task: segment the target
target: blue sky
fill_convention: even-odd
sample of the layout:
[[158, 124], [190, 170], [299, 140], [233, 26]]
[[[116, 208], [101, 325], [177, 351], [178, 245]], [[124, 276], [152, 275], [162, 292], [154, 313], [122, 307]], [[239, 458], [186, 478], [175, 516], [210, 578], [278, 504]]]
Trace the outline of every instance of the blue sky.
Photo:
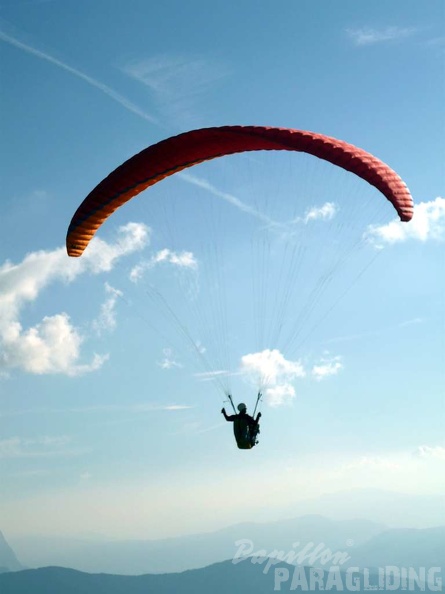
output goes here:
[[[7, 534], [40, 533], [73, 534], [88, 530], [116, 537], [156, 537], [212, 529], [246, 519], [273, 519], [305, 499], [354, 488], [379, 488], [414, 494], [443, 495], [444, 435], [444, 171], [443, 2], [340, 2], [213, 2], [77, 1], [0, 0], [2, 216], [0, 220], [0, 469], [2, 480], [0, 527]], [[324, 133], [363, 147], [393, 167], [408, 184], [416, 205], [412, 223], [401, 225], [383, 197], [349, 174], [303, 156], [260, 154], [217, 160], [165, 181], [125, 206], [105, 224], [82, 259], [68, 260], [63, 243], [69, 221], [80, 202], [103, 177], [133, 154], [162, 139], [189, 129], [230, 124], [282, 126]], [[220, 412], [227, 386], [252, 409], [258, 387], [255, 371], [268, 367], [260, 445], [249, 453], [238, 451]], [[305, 298], [356, 239], [363, 240], [306, 316], [297, 321]], [[304, 259], [285, 256], [296, 244], [296, 229], [304, 228]], [[290, 301], [267, 339], [257, 342], [288, 295]], [[296, 270], [277, 292], [282, 263]], [[284, 334], [300, 333], [293, 341], [275, 338], [281, 322]], [[224, 371], [217, 382], [201, 374], [208, 371]], [[157, 290], [182, 324], [160, 305]], [[278, 233], [267, 224], [279, 221]], [[196, 350], [209, 362], [204, 368]]]

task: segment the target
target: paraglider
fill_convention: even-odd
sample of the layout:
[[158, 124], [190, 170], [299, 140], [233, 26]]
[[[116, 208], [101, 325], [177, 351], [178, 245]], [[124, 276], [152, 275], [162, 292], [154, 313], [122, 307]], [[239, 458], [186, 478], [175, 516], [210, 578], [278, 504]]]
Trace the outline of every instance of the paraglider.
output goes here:
[[[67, 254], [72, 257], [81, 256], [98, 229], [112, 213], [138, 194], [169, 176], [200, 163], [228, 155], [250, 151], [292, 151], [311, 155], [353, 174], [378, 190], [393, 206], [401, 221], [406, 222], [412, 218], [414, 205], [409, 190], [398, 174], [382, 161], [364, 150], [338, 139], [314, 132], [274, 127], [248, 126], [225, 126], [194, 130], [171, 137], [148, 147], [129, 159], [112, 172], [92, 190], [77, 209], [69, 225], [66, 240]], [[240, 449], [252, 449], [258, 442], [260, 412], [255, 419], [256, 406], [252, 417], [247, 414], [245, 405], [239, 405], [237, 413], [229, 392], [226, 388], [223, 392], [228, 396], [234, 411], [234, 415], [227, 415], [225, 408], [221, 411], [227, 421], [233, 422], [235, 438]], [[307, 300], [296, 316], [296, 327], [304, 317], [308, 319], [319, 297], [343, 256], [339, 256], [337, 261], [315, 282], [313, 291], [308, 291]], [[278, 334], [288, 321], [285, 316], [287, 304], [291, 303], [291, 292], [285, 289], [285, 301], [275, 308], [281, 319], [277, 324]], [[332, 203], [328, 203], [329, 210], [318, 209], [309, 211], [302, 219], [305, 223], [318, 217], [322, 214], [327, 218], [334, 212]], [[279, 277], [291, 281], [295, 275], [298, 252], [290, 249], [293, 273]], [[226, 367], [213, 366], [215, 380], [224, 375]], [[294, 328], [289, 331], [289, 344], [294, 340], [297, 333]], [[201, 349], [193, 344], [199, 356], [203, 358]], [[181, 332], [187, 333], [186, 328], [180, 323]], [[264, 384], [258, 383], [260, 391]], [[257, 404], [262, 396], [259, 392]]]
[[[224, 407], [221, 412], [224, 416], [225, 420], [229, 422], [233, 422], [234, 434], [237, 445], [239, 449], [250, 449], [258, 443], [257, 438], [260, 431], [259, 426], [259, 421], [261, 417], [261, 413], [259, 411], [255, 419], [256, 406], [253, 416], [247, 414], [247, 405], [241, 402], [237, 407], [238, 413], [231, 415], [227, 415]], [[229, 394], [228, 396], [233, 408], [233, 402], [231, 396]], [[257, 399], [257, 405], [261, 397], [261, 393], [259, 393]]]

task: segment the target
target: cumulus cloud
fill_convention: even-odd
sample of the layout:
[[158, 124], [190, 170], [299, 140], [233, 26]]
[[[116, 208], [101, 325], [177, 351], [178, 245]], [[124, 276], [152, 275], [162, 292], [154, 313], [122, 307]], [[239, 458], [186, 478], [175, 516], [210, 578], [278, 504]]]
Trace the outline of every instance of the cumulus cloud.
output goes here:
[[276, 349], [272, 350], [266, 349], [260, 352], [244, 355], [241, 359], [241, 373], [256, 385], [260, 385], [265, 386], [265, 393], [266, 401], [272, 406], [279, 406], [283, 404], [287, 404], [295, 398], [295, 390], [291, 382], [295, 379], [305, 377], [306, 373], [300, 361], [287, 361], [280, 351]]
[[313, 207], [309, 209], [306, 213], [304, 217], [304, 223], [315, 220], [330, 220], [336, 215], [337, 211], [337, 206], [332, 202], [327, 202], [320, 207]]
[[187, 269], [196, 270], [198, 266], [197, 261], [193, 253], [188, 251], [176, 252], [166, 248], [159, 251], [155, 254], [147, 261], [140, 263], [133, 268], [130, 273], [130, 281], [137, 283], [143, 276], [145, 271], [153, 268], [160, 263], [167, 263], [182, 269]]
[[380, 43], [392, 41], [398, 41], [414, 35], [416, 33], [416, 29], [408, 27], [406, 28], [395, 26], [390, 26], [380, 29], [374, 29], [369, 27], [365, 27], [352, 29], [347, 29], [347, 34], [357, 46], [374, 45]]
[[343, 369], [343, 365], [340, 356], [335, 356], [331, 357], [323, 357], [320, 363], [313, 366], [311, 372], [312, 376], [318, 381], [320, 381], [330, 376], [336, 375]]
[[24, 330], [19, 322], [11, 321], [2, 334], [2, 352], [0, 356], [0, 365], [9, 368], [20, 368], [27, 372], [35, 374], [64, 373], [71, 376], [85, 373], [96, 370], [108, 359], [107, 355], [95, 355], [89, 364], [78, 364], [77, 361], [80, 355], [80, 349], [83, 339], [77, 330], [71, 325], [69, 316], [64, 313], [45, 317], [42, 321], [29, 329]]
[[[129, 223], [119, 229], [117, 240], [112, 244], [95, 237], [82, 258], [72, 259], [67, 256], [64, 248], [59, 248], [52, 251], [41, 251], [30, 253], [18, 264], [7, 262], [0, 266], [0, 372], [4, 373], [12, 369], [18, 369], [35, 374], [60, 373], [72, 376], [89, 372], [98, 369], [106, 359], [107, 355], [94, 355], [89, 363], [80, 363], [81, 354], [80, 348], [85, 339], [76, 327], [72, 325], [69, 315], [64, 312], [46, 316], [32, 327], [24, 328], [20, 320], [23, 307], [36, 300], [44, 289], [54, 282], [70, 283], [84, 273], [97, 274], [110, 271], [119, 259], [144, 247], [148, 238], [148, 230], [143, 224]], [[108, 312], [108, 325], [112, 319], [112, 310], [109, 305]], [[111, 294], [116, 290], [110, 288]]]
[[240, 372], [252, 385], [261, 386], [267, 403], [273, 407], [290, 404], [296, 398], [295, 381], [307, 378], [319, 381], [337, 374], [343, 367], [340, 356], [332, 356], [326, 352], [321, 361], [310, 368], [310, 372], [306, 370], [303, 364], [300, 360], [293, 361], [287, 360], [278, 349], [266, 349], [260, 352], [244, 355], [241, 359]]
[[287, 377], [292, 378], [305, 376], [305, 372], [300, 361], [292, 361], [286, 360], [279, 350], [275, 349], [266, 349], [260, 352], [244, 355], [241, 360], [241, 368], [243, 372], [256, 375], [263, 379], [264, 383], [270, 384], [275, 383], [282, 377]]
[[267, 402], [272, 406], [276, 407], [290, 403], [294, 399], [296, 395], [294, 386], [289, 383], [284, 383], [278, 385], [267, 388], [265, 393]]
[[412, 220], [407, 223], [403, 223], [399, 220], [394, 220], [385, 225], [379, 226], [370, 226], [365, 234], [365, 238], [376, 247], [381, 248], [388, 244], [392, 244], [404, 242], [408, 240], [414, 240], [425, 242], [430, 240], [443, 241], [445, 238], [445, 198], [439, 197], [434, 200], [427, 202], [422, 202], [414, 206], [414, 214]]

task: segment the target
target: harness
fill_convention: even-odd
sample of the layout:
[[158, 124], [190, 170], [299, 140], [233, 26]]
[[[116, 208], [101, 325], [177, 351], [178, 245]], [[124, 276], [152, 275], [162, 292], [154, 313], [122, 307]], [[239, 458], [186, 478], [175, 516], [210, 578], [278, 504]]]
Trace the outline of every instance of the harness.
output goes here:
[[[243, 417], [237, 413], [231, 396], [229, 393], [228, 397], [237, 418], [234, 421], [234, 433], [238, 448], [241, 449], [252, 449], [258, 442], [257, 437], [260, 431], [259, 423], [255, 423], [254, 428], [248, 423], [247, 419], [243, 419]], [[259, 403], [261, 401], [262, 395], [259, 391], [252, 418], [255, 418], [255, 414]]]

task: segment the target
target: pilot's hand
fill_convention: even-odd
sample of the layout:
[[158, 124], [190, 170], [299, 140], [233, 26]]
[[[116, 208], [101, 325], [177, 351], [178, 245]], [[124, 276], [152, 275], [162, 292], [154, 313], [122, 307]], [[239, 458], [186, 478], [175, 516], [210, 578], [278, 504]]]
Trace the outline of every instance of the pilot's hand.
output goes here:
[[225, 408], [222, 408], [221, 413], [224, 414], [225, 414]]

